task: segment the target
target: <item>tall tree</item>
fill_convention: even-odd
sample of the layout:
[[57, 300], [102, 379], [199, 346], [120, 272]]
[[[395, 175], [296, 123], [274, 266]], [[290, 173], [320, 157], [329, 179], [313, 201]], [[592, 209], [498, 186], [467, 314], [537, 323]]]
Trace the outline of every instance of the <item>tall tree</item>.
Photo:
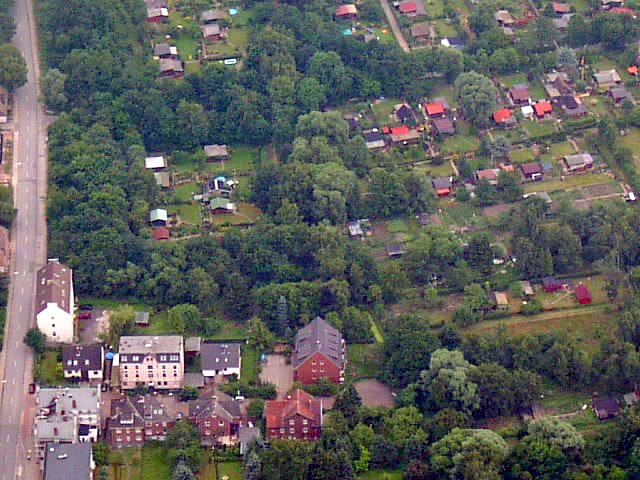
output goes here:
[[14, 45], [8, 44], [0, 45], [0, 84], [11, 92], [27, 83], [27, 65], [20, 51]]

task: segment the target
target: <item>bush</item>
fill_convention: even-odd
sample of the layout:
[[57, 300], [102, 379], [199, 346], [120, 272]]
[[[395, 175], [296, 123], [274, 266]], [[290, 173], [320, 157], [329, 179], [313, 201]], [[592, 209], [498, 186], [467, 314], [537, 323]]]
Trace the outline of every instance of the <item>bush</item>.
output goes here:
[[222, 390], [226, 393], [233, 396], [240, 394], [246, 398], [275, 399], [277, 395], [277, 391], [275, 385], [270, 383], [250, 384], [242, 382], [236, 382], [222, 385]]
[[527, 303], [523, 303], [521, 309], [521, 313], [524, 315], [532, 315], [540, 313], [544, 310], [541, 302], [537, 298], [533, 298], [529, 300], [528, 299]]
[[247, 410], [248, 415], [253, 418], [257, 420], [262, 418], [264, 409], [264, 400], [258, 398], [256, 399], [252, 399], [249, 404]]
[[295, 382], [292, 389], [301, 389], [314, 396], [331, 396], [336, 394], [338, 390], [338, 385], [332, 383], [328, 381], [327, 377], [321, 377], [318, 383], [316, 384], [305, 385], [299, 382]]

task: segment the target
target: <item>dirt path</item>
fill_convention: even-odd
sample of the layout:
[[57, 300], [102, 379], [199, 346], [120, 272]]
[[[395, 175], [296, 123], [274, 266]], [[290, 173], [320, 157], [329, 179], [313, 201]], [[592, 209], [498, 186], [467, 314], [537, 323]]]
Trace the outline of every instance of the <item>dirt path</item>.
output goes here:
[[384, 11], [388, 21], [399, 45], [405, 53], [410, 53], [410, 48], [402, 33], [400, 28], [394, 15], [389, 5], [387, 0], [380, 0], [381, 5]]

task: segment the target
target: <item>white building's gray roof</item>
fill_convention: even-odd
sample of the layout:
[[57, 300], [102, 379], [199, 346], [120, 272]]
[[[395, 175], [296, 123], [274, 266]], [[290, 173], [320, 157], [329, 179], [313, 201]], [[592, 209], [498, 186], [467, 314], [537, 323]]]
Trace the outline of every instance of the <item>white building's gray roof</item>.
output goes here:
[[57, 415], [63, 411], [67, 412], [90, 413], [99, 413], [100, 391], [98, 387], [92, 387], [70, 388], [43, 388], [38, 391], [38, 405], [40, 409], [47, 408], [53, 406]]
[[44, 480], [87, 480], [91, 478], [92, 464], [92, 448], [90, 443], [79, 443], [75, 444], [48, 444], [46, 448], [44, 471]]

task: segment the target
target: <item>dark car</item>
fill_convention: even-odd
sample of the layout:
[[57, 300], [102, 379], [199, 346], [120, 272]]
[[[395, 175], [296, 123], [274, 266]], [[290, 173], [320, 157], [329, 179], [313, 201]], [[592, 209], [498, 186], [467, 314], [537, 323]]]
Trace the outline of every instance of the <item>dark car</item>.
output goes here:
[[36, 391], [36, 384], [34, 383], [30, 383], [29, 386], [29, 394], [34, 394]]
[[83, 304], [79, 305], [78, 309], [82, 311], [89, 311], [93, 310], [94, 306], [91, 304]]

